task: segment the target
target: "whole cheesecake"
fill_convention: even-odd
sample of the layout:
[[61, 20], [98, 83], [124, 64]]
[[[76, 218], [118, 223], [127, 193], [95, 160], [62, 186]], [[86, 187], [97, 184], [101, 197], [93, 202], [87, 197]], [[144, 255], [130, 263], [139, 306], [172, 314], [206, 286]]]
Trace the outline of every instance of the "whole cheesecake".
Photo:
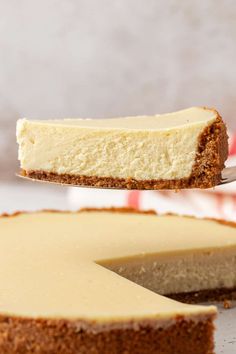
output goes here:
[[216, 110], [206, 108], [195, 107], [174, 113], [161, 115], [105, 119], [32, 120], [24, 119], [19, 120], [17, 126], [17, 138], [19, 145], [19, 158], [21, 163], [22, 175], [39, 180], [45, 180], [60, 183], [99, 187], [137, 189], [170, 189], [193, 188], [208, 188], [216, 185], [220, 182], [221, 174], [228, 152], [227, 135], [225, 125]]
[[176, 298], [191, 302], [201, 300], [233, 297], [236, 287], [236, 225], [210, 220], [203, 220], [173, 215], [158, 216], [153, 213], [139, 213], [128, 210], [112, 210], [86, 210], [75, 213], [44, 211], [30, 214], [20, 213], [0, 218], [0, 285], [0, 352], [6, 354], [34, 353], [41, 354], [127, 354], [213, 354], [213, 323], [216, 313], [216, 307], [184, 304], [169, 298]]

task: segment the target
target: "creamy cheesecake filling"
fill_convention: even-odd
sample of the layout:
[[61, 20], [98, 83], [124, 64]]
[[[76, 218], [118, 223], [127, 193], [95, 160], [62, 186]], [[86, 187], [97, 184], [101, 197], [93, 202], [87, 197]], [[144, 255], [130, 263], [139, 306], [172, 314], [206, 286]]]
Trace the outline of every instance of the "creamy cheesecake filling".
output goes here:
[[236, 258], [236, 245], [233, 250], [231, 248], [224, 250], [212, 250], [208, 251], [191, 253], [174, 253], [143, 256], [126, 259], [120, 259], [109, 261], [98, 262], [104, 266], [122, 276], [148, 289], [162, 295], [171, 295], [217, 289], [236, 289]]
[[[174, 301], [160, 295], [174, 291], [182, 292], [200, 288], [230, 286], [235, 285], [236, 228], [213, 221], [192, 219], [188, 217], [162, 216], [114, 212], [94, 212], [62, 213], [43, 212], [31, 214], [23, 214], [13, 217], [0, 218], [0, 279], [1, 289], [0, 294], [1, 314], [33, 318], [62, 318], [92, 320], [100, 323], [127, 321], [134, 319], [149, 319], [167, 320], [179, 315], [189, 318], [196, 316], [207, 316], [215, 313], [215, 307], [192, 306]], [[121, 271], [120, 267], [124, 267], [125, 271]], [[130, 277], [131, 281], [124, 277]]]
[[215, 122], [218, 116], [216, 111], [199, 108], [193, 108], [170, 114], [151, 116], [133, 117], [110, 119], [96, 119], [92, 120], [74, 119], [39, 121], [30, 121], [26, 119], [19, 120], [17, 126], [17, 140], [19, 144], [19, 159], [21, 163], [21, 168], [26, 171], [41, 171], [59, 174], [85, 176], [124, 178], [133, 178], [137, 180], [173, 180], [187, 178], [191, 175], [197, 153], [199, 138], [206, 128]]

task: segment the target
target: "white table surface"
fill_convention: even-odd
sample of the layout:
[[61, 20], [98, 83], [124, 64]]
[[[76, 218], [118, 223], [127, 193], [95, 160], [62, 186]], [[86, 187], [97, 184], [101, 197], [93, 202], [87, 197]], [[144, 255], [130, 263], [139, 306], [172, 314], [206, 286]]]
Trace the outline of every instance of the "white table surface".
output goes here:
[[[48, 209], [55, 209], [66, 210], [71, 209], [69, 199], [67, 195], [68, 188], [57, 186], [49, 186], [45, 184], [26, 182], [24, 181], [18, 184], [7, 185], [9, 184], [0, 184], [0, 213], [5, 212], [13, 212], [17, 210], [37, 210], [45, 208]], [[232, 308], [227, 310], [223, 309], [222, 303], [218, 305], [219, 313], [216, 323], [216, 354], [232, 354], [236, 353], [236, 305]]]

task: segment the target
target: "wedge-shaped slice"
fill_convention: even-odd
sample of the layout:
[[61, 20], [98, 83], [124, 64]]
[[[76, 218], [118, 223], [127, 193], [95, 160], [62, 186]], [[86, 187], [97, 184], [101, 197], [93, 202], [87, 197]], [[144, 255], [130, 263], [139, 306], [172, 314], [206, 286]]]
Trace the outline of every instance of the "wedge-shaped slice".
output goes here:
[[110, 354], [171, 354], [176, 353], [187, 354], [213, 354], [213, 320], [217, 311], [214, 306], [200, 306], [183, 304], [163, 296], [168, 295], [193, 301], [199, 298], [207, 299], [209, 295], [215, 299], [224, 294], [229, 298], [236, 286], [235, 266], [236, 262], [236, 225], [229, 225], [213, 221], [167, 215], [161, 216], [133, 213], [119, 210], [101, 211], [94, 210], [77, 213], [43, 212], [0, 218], [0, 305], [0, 352], [6, 354], [30, 353], [71, 354], [91, 354], [95, 353]]
[[23, 119], [18, 121], [17, 132], [17, 138], [19, 145], [19, 158], [21, 162], [22, 174], [32, 178], [62, 183], [102, 187], [154, 189], [207, 188], [219, 183], [221, 174], [227, 155], [228, 148], [226, 130], [221, 118], [215, 110], [204, 108], [191, 108], [178, 112], [164, 115], [133, 117], [110, 119], [76, 119], [33, 121]]

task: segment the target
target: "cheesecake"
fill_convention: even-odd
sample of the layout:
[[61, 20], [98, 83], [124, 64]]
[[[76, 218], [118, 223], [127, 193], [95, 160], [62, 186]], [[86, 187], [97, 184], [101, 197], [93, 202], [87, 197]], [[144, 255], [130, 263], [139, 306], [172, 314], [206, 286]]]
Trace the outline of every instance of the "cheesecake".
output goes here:
[[53, 120], [36, 120], [20, 119], [17, 124], [17, 140], [19, 144], [19, 158], [21, 166], [21, 174], [36, 180], [44, 180], [64, 184], [125, 189], [171, 189], [194, 188], [209, 188], [218, 184], [221, 179], [221, 174], [228, 152], [227, 134], [225, 126], [217, 110], [198, 107], [194, 107], [169, 114], [106, 119], [75, 119]]
[[186, 303], [209, 299], [232, 298], [236, 288], [236, 225], [212, 220], [172, 215], [157, 216], [154, 212], [138, 212], [122, 209], [109, 210], [85, 210], [78, 212], [62, 212], [44, 211], [33, 213], [17, 213], [11, 216], [5, 215], [0, 218], [0, 285], [0, 352], [6, 354], [32, 353], [69, 354], [174, 354], [186, 354], [186, 347], [189, 354], [212, 354], [214, 345], [213, 335], [216, 312], [215, 306], [205, 306]]

